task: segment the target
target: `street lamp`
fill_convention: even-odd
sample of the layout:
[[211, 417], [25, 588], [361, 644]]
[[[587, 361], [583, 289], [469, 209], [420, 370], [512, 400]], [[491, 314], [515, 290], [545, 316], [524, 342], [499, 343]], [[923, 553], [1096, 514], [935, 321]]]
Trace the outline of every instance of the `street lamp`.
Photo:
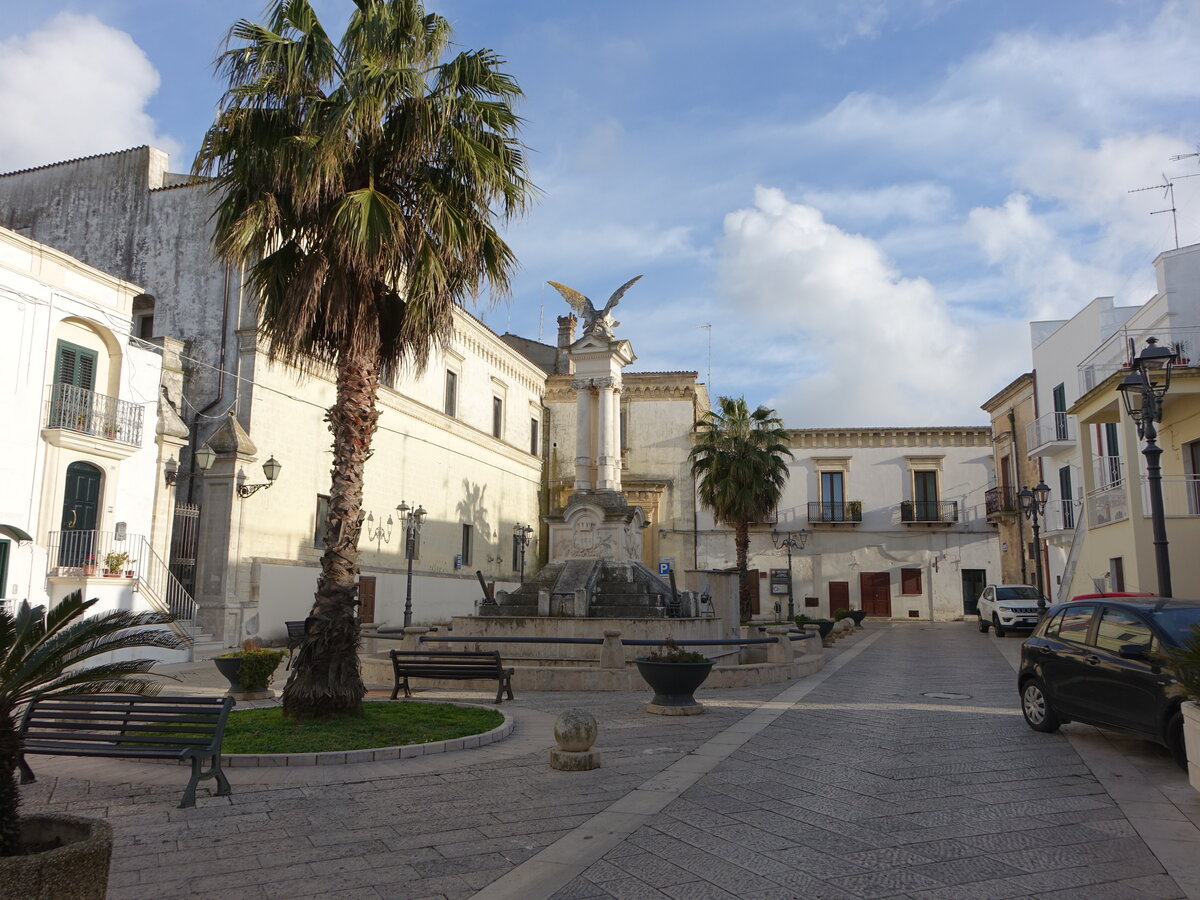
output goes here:
[[[794, 595], [792, 581], [792, 549], [803, 550], [809, 536], [808, 530], [802, 527], [799, 532], [780, 532], [775, 529], [771, 531], [772, 542], [776, 550], [786, 549], [788, 562], [788, 620], [795, 619]], [[778, 619], [780, 610], [778, 601], [776, 601], [775, 610]]]
[[263, 465], [264, 474], [267, 480], [262, 483], [237, 485], [237, 493], [240, 498], [248, 498], [261, 489], [271, 487], [279, 476], [282, 466], [272, 455]]
[[412, 579], [413, 561], [416, 550], [417, 541], [426, 512], [424, 508], [418, 505], [415, 509], [410, 506], [403, 500], [396, 510], [400, 516], [400, 522], [405, 531], [406, 538], [405, 551], [407, 562], [407, 586], [403, 623], [405, 627], [412, 625]]
[[[1170, 385], [1172, 367], [1176, 359], [1176, 353], [1172, 348], [1158, 346], [1157, 338], [1151, 337], [1146, 340], [1147, 346], [1133, 362], [1133, 369], [1118, 386], [1127, 413], [1135, 421], [1139, 438], [1145, 440], [1146, 445], [1142, 452], [1146, 460], [1147, 478], [1149, 490], [1159, 596], [1173, 597], [1161, 481], [1161, 449], [1158, 445], [1156, 423], [1161, 422], [1163, 401]], [[1163, 376], [1161, 384], [1153, 379], [1159, 371]], [[1140, 406], [1134, 407], [1133, 395], [1140, 397]]]
[[382, 543], [390, 543], [394, 522], [391, 514], [385, 522], [376, 527], [373, 513], [369, 513], [366, 522], [367, 526], [366, 533], [366, 540], [377, 542], [377, 551], [381, 549]]
[[[201, 473], [208, 470], [215, 462], [216, 454], [207, 443], [197, 449], [193, 454], [193, 458]], [[166, 485], [171, 486], [177, 485], [179, 481], [193, 478], [195, 474], [180, 476], [178, 464], [173, 456], [167, 460], [164, 470], [164, 477]]]
[[1020, 506], [1025, 515], [1032, 523], [1035, 554], [1035, 574], [1039, 595], [1038, 602], [1039, 616], [1044, 614], [1046, 606], [1040, 536], [1040, 521], [1044, 514], [1050, 490], [1043, 480], [1032, 489], [1025, 486], [1018, 492]]
[[520, 583], [524, 584], [524, 574], [526, 549], [531, 540], [530, 535], [534, 530], [532, 526], [525, 525], [518, 523], [513, 527], [514, 540], [519, 553]]

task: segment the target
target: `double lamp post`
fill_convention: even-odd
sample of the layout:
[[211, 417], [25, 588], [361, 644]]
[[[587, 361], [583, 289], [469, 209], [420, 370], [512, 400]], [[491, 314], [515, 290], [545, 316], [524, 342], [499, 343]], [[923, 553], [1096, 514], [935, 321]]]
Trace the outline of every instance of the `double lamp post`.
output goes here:
[[[809, 536], [808, 529], [802, 528], [797, 532], [780, 532], [774, 528], [771, 533], [772, 542], [776, 550], [787, 549], [788, 571], [787, 594], [788, 600], [788, 619], [795, 619], [795, 612], [794, 597], [792, 579], [792, 550], [803, 550]], [[779, 619], [780, 609], [780, 603], [776, 600], [775, 605], [776, 618]]]

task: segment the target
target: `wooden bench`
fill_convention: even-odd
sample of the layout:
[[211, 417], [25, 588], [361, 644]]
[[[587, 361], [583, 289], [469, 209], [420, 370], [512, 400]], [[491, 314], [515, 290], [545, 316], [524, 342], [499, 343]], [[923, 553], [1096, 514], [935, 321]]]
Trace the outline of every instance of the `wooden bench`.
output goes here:
[[[155, 697], [115, 694], [34, 699], [23, 713], [19, 729], [23, 741], [22, 754], [18, 761], [22, 784], [37, 780], [25, 759], [26, 754], [116, 758], [190, 760], [192, 771], [179, 808], [194, 807], [196, 787], [201, 779], [216, 778], [218, 796], [230, 795], [232, 789], [221, 769], [221, 744], [227, 719], [234, 702], [230, 697], [163, 696]], [[209, 760], [208, 769], [202, 769], [202, 760]]]
[[390, 655], [394, 669], [395, 685], [390, 699], [395, 700], [402, 687], [407, 698], [413, 696], [408, 682], [410, 677], [456, 680], [486, 679], [499, 681], [495, 703], [501, 703], [505, 692], [510, 700], [514, 699], [511, 684], [513, 668], [503, 668], [499, 651], [413, 651], [391, 650]]

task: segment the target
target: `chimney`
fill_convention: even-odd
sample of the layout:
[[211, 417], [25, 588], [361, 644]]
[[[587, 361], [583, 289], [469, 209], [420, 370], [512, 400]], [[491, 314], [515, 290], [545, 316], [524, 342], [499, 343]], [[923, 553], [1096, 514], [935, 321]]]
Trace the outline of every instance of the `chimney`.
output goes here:
[[557, 347], [561, 349], [569, 348], [575, 341], [575, 330], [578, 320], [574, 313], [563, 316], [557, 317], [558, 328]]

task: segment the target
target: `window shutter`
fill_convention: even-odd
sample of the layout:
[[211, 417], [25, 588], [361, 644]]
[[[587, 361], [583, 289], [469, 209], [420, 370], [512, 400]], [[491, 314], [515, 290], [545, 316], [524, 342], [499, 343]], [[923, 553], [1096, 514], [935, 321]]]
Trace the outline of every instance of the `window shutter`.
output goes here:
[[94, 390], [95, 380], [96, 354], [83, 351], [78, 353], [78, 368], [76, 378], [76, 386], [90, 391]]
[[77, 358], [74, 348], [59, 341], [56, 357], [55, 366], [54, 383], [63, 383], [73, 385], [75, 381], [76, 363]]
[[917, 568], [901, 568], [901, 574], [902, 594], [919, 594], [922, 592], [921, 587], [921, 570]]
[[58, 341], [55, 362], [54, 383], [72, 385], [89, 391], [94, 390], [97, 358], [96, 352], [80, 346], [63, 341]]

